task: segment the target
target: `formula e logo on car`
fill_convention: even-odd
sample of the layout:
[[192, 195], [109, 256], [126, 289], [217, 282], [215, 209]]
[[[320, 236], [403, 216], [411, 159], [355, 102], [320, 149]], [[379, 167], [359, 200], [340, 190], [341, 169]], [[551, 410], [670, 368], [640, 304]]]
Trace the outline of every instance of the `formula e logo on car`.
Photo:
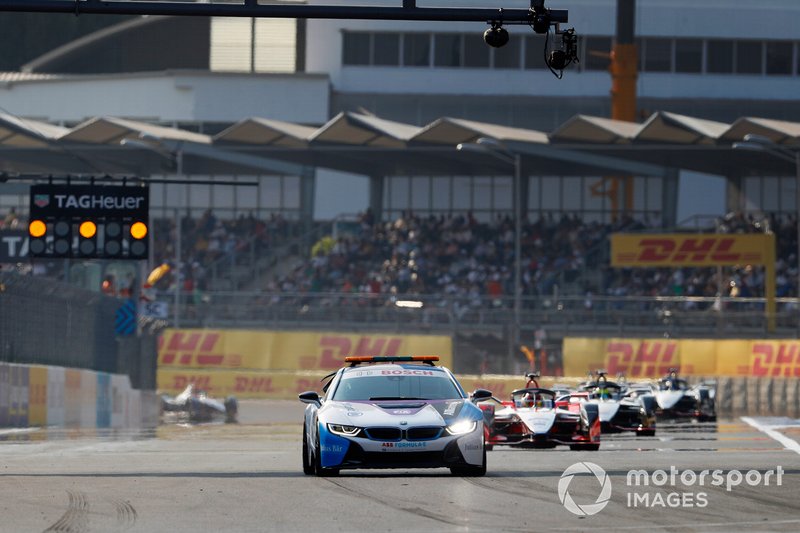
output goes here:
[[[563, 473], [559, 481], [558, 488], [559, 499], [563, 506], [570, 512], [579, 516], [590, 516], [598, 513], [605, 508], [611, 497], [612, 486], [610, 478], [602, 467], [590, 462], [580, 462], [569, 466]], [[588, 504], [578, 505], [573, 499], [568, 490], [571, 482], [575, 474], [589, 474], [593, 474], [598, 481], [601, 487], [600, 493], [594, 504]]]

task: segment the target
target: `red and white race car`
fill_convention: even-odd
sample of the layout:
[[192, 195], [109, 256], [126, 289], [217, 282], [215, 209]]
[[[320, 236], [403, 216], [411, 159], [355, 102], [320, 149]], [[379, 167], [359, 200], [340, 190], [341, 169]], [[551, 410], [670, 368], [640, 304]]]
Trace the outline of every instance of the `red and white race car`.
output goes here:
[[[497, 445], [538, 448], [551, 448], [561, 445], [567, 445], [573, 450], [599, 450], [600, 444], [601, 424], [597, 405], [586, 403], [576, 404], [576, 408], [572, 410], [556, 405], [556, 392], [535, 386], [512, 391], [510, 401], [502, 401], [493, 397], [478, 403], [484, 414], [486, 432], [485, 439], [488, 450]], [[536, 384], [535, 378], [528, 384]]]

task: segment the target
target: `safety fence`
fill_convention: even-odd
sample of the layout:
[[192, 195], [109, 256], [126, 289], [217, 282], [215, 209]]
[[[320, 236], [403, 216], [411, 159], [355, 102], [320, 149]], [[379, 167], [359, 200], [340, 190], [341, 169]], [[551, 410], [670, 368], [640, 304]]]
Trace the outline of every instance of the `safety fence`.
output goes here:
[[130, 428], [153, 427], [158, 423], [158, 405], [155, 393], [133, 389], [128, 376], [82, 369], [47, 366], [0, 363], [0, 427], [55, 427], [78, 428]]
[[115, 332], [115, 314], [121, 304], [120, 300], [40, 276], [24, 276], [7, 272], [0, 274], [0, 361], [29, 364], [37, 364], [90, 369], [106, 372], [117, 372], [118, 345]]

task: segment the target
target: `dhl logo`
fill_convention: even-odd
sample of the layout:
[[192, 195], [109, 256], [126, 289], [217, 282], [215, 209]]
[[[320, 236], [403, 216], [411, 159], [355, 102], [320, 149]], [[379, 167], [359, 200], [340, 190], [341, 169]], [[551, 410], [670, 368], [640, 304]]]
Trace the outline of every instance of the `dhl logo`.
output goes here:
[[332, 370], [342, 367], [345, 356], [398, 356], [402, 342], [402, 338], [396, 337], [366, 336], [361, 337], [354, 343], [348, 336], [322, 336], [320, 340], [321, 355], [302, 357], [300, 361], [302, 369], [321, 369]]
[[747, 263], [764, 264], [767, 258], [764, 252], [766, 240], [760, 240], [763, 235], [729, 236], [708, 235], [696, 236], [677, 235], [673, 236], [638, 236], [616, 235], [612, 237], [612, 254], [614, 266], [661, 265], [687, 265], [727, 265]]
[[680, 367], [677, 355], [678, 344], [673, 341], [654, 341], [626, 342], [611, 342], [606, 345], [605, 366], [610, 375], [621, 373], [628, 377], [659, 377], [669, 372], [670, 368]]
[[166, 366], [193, 366], [204, 367], [211, 366], [240, 367], [242, 363], [242, 356], [238, 354], [231, 354], [219, 353], [217, 345], [221, 337], [221, 333], [209, 332], [185, 332], [177, 331], [159, 338], [159, 364]]
[[237, 393], [267, 393], [274, 392], [277, 390], [273, 387], [272, 378], [266, 377], [235, 376], [234, 391]]
[[776, 343], [759, 343], [757, 342], [753, 344], [751, 356], [751, 375], [763, 377], [800, 377], [800, 343], [795, 342], [787, 343], [782, 342]]
[[195, 390], [203, 390], [210, 393], [215, 389], [212, 385], [210, 376], [177, 375], [173, 376], [172, 389], [182, 391], [190, 384], [194, 384]]

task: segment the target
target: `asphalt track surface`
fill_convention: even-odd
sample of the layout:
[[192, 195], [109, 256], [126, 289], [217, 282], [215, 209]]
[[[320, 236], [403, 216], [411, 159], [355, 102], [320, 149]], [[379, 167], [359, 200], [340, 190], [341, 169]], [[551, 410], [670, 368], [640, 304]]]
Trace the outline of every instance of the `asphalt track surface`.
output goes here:
[[[71, 430], [0, 431], [0, 532], [61, 532], [336, 531], [655, 531], [800, 531], [800, 447], [792, 446], [800, 436], [796, 429], [759, 429], [739, 419], [715, 424], [660, 425], [656, 438], [638, 438], [627, 435], [605, 436], [600, 452], [572, 452], [567, 449], [527, 450], [496, 448], [488, 454], [488, 475], [482, 478], [452, 477], [446, 469], [413, 471], [391, 470], [348, 471], [333, 479], [303, 476], [300, 463], [301, 403], [280, 401], [242, 402], [240, 422], [234, 425], [213, 424], [197, 426], [163, 425], [154, 430], [101, 433]], [[601, 496], [602, 481], [590, 473], [562, 481], [564, 470], [579, 462], [592, 462], [605, 470], [611, 483], [611, 499], [596, 515], [578, 516], [568, 511], [559, 499], [559, 481], [563, 482], [565, 495], [584, 511]], [[629, 487], [626, 474], [632, 469], [643, 469], [651, 474], [662, 468], [668, 475], [672, 466], [678, 471], [676, 485]], [[713, 486], [709, 472], [704, 486], [680, 484], [682, 473], [722, 469], [723, 486]], [[762, 479], [760, 486], [725, 486], [736, 481], [734, 469]], [[768, 486], [762, 485], [766, 471], [783, 468], [780, 487], [774, 473]], [[754, 418], [750, 423], [786, 425], [794, 422]]]

